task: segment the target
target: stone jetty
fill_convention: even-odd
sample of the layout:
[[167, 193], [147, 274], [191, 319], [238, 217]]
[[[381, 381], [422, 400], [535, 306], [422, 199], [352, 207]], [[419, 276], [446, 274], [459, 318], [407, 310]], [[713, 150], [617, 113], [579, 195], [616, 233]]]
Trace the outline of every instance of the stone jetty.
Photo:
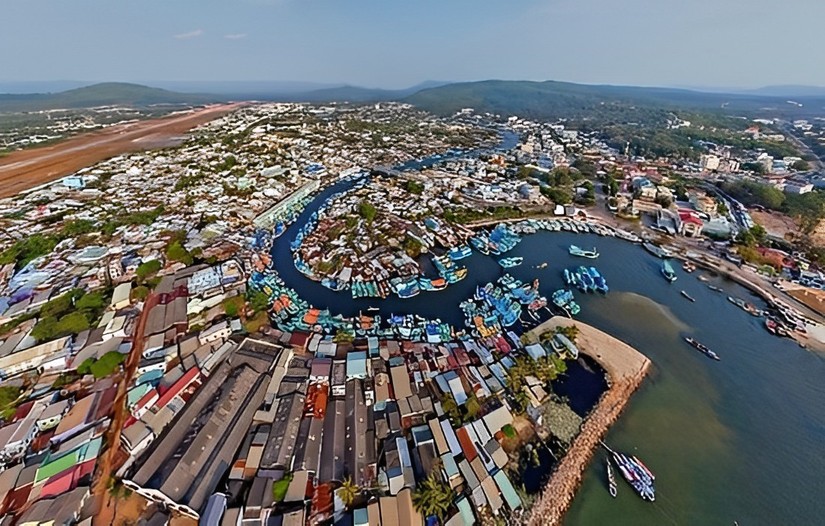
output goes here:
[[651, 363], [646, 357], [627, 344], [589, 325], [561, 317], [554, 317], [530, 331], [527, 336], [535, 340], [542, 334], [557, 327], [575, 325], [580, 329], [575, 343], [581, 353], [591, 356], [607, 373], [608, 389], [602, 396], [594, 409], [585, 421], [567, 453], [556, 468], [542, 492], [535, 501], [524, 523], [533, 526], [561, 525], [565, 513], [569, 507], [581, 482], [588, 464], [610, 426], [617, 420], [632, 395], [642, 383]]

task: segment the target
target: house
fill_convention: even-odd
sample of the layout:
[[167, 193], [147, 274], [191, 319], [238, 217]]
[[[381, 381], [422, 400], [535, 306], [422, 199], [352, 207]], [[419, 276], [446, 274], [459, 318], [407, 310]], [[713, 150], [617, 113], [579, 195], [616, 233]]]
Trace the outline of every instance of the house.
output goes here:
[[226, 340], [232, 334], [232, 330], [228, 321], [223, 321], [225, 322], [218, 323], [200, 332], [198, 338], [201, 345], [205, 345], [220, 340]]
[[500, 492], [508, 506], [511, 510], [515, 510], [523, 505], [511, 482], [504, 471], [500, 469], [493, 477], [494, 480], [500, 491]]
[[346, 365], [346, 370], [347, 380], [358, 379], [363, 379], [367, 378], [367, 353], [362, 351], [358, 351], [356, 352], [350, 352], [347, 354]]
[[69, 410], [69, 404], [68, 400], [62, 400], [49, 405], [41, 414], [36, 422], [36, 425], [39, 432], [44, 432], [57, 426], [63, 416]]
[[507, 425], [512, 425], [514, 418], [512, 414], [506, 406], [502, 405], [496, 409], [485, 414], [482, 418], [488, 430], [494, 435]]
[[680, 233], [687, 237], [700, 237], [702, 230], [704, 227], [704, 222], [691, 211], [682, 209], [679, 210], [680, 226]]
[[127, 282], [120, 284], [114, 289], [112, 298], [110, 304], [111, 310], [119, 310], [128, 307], [130, 304], [131, 282]]
[[392, 383], [395, 399], [398, 400], [409, 397], [413, 394], [406, 365], [398, 365], [390, 368], [390, 375], [392, 379]]

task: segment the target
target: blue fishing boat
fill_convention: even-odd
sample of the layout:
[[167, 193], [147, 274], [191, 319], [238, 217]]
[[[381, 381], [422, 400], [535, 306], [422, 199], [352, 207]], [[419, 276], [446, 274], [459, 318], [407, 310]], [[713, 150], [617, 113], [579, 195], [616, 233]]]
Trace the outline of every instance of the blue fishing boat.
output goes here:
[[671, 283], [676, 281], [677, 277], [673, 268], [669, 261], [670, 260], [664, 260], [661, 267], [661, 272], [664, 277]]
[[590, 292], [595, 290], [595, 283], [593, 278], [590, 274], [587, 268], [582, 266], [577, 269], [576, 273], [578, 277], [580, 284], [580, 288], [585, 292]]
[[589, 267], [588, 272], [593, 279], [595, 288], [598, 291], [605, 294], [609, 291], [609, 289], [604, 278], [598, 271], [595, 267]]
[[523, 257], [510, 257], [506, 258], [498, 259], [498, 263], [505, 268], [509, 268], [517, 266], [523, 264]]
[[448, 252], [448, 256], [451, 260], [456, 261], [466, 258], [472, 255], [472, 251], [470, 247], [466, 245], [461, 245], [463, 246], [451, 248]]

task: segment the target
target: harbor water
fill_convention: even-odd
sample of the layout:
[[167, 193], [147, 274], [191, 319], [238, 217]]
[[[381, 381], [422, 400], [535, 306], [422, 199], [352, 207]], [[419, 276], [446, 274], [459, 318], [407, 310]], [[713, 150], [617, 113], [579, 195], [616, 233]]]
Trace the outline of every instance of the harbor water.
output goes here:
[[[651, 374], [605, 440], [612, 448], [638, 455], [656, 474], [657, 502], [642, 502], [621, 479], [618, 498], [608, 496], [603, 451], [598, 452], [566, 518], [566, 525], [704, 525], [809, 524], [821, 524], [825, 515], [825, 499], [818, 498], [825, 490], [825, 361], [822, 356], [767, 333], [760, 318], [753, 317], [726, 300], [729, 294], [763, 306], [761, 301], [736, 284], [712, 277], [710, 283], [726, 289], [724, 293], [714, 292], [695, 277], [704, 271], [687, 274], [676, 264], [677, 281], [669, 284], [659, 273], [661, 261], [637, 246], [618, 239], [567, 233], [540, 232], [526, 237], [508, 256], [523, 256], [524, 264], [506, 271], [525, 282], [538, 278], [545, 297], [563, 286], [562, 269], [581, 265], [596, 266], [611, 286], [608, 296], [574, 293], [583, 310], [577, 318], [627, 342], [653, 361]], [[273, 244], [273, 262], [284, 281], [314, 306], [350, 316], [370, 306], [379, 308], [382, 316], [411, 313], [463, 326], [459, 303], [473, 294], [476, 286], [496, 279], [505, 273], [494, 257], [477, 254], [460, 262], [469, 268], [468, 278], [439, 292], [423, 292], [413, 299], [352, 299], [348, 291], [334, 292], [304, 277], [294, 267], [289, 247], [297, 229], [295, 225]], [[295, 221], [299, 227], [332, 194], [352, 183], [342, 182], [322, 192]], [[689, 334], [722, 356], [720, 363], [710, 360], [682, 341]], [[570, 243], [586, 249], [595, 247], [602, 255], [597, 260], [577, 259], [566, 252]], [[573, 401], [577, 390], [567, 381], [564, 394]], [[681, 289], [697, 300], [693, 304], [679, 294]], [[593, 387], [583, 386], [590, 399]], [[535, 268], [546, 261], [547, 268]]]

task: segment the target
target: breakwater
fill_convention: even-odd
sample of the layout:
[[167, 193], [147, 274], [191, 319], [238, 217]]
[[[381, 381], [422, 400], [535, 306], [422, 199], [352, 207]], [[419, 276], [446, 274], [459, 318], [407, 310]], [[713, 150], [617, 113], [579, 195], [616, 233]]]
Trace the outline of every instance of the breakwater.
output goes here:
[[606, 371], [609, 388], [602, 396], [594, 409], [584, 422], [580, 431], [567, 452], [553, 473], [539, 497], [534, 502], [525, 523], [531, 526], [554, 526], [560, 524], [574, 497], [592, 457], [611, 425], [618, 419], [633, 393], [637, 390], [643, 381], [650, 366], [650, 361], [643, 355], [623, 342], [586, 324], [560, 317], [555, 317], [528, 332], [528, 338], [536, 339], [542, 334], [561, 326], [577, 326], [576, 344], [581, 352], [593, 358]]

